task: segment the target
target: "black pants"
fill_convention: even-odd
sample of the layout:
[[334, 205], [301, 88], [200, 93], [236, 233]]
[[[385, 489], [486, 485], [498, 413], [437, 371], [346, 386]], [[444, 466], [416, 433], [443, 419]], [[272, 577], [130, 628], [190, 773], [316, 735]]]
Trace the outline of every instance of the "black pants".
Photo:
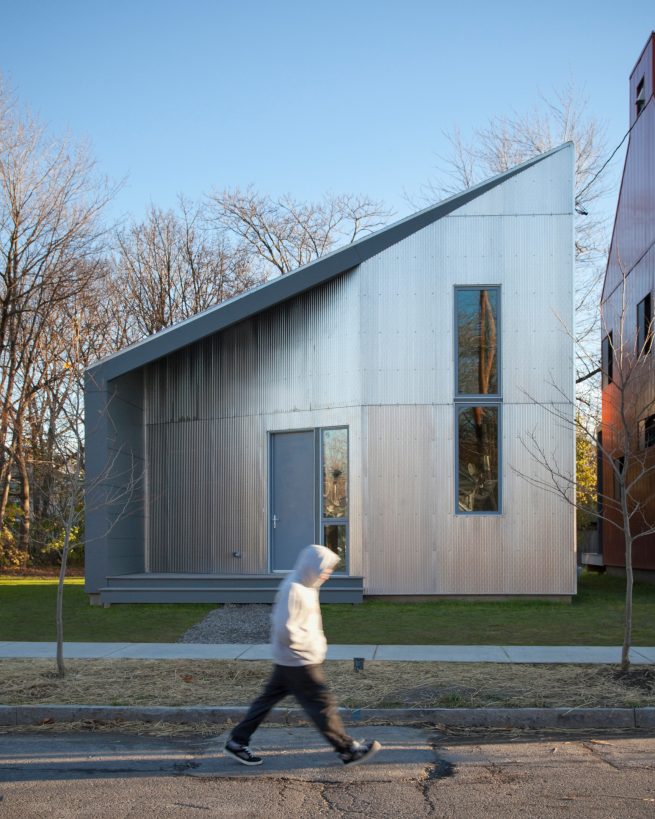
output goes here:
[[289, 694], [293, 694], [315, 725], [337, 752], [347, 752], [354, 741], [346, 732], [337, 710], [335, 698], [326, 686], [322, 666], [312, 665], [294, 667], [288, 666], [274, 665], [273, 672], [262, 693], [251, 705], [246, 716], [231, 732], [231, 739], [243, 745], [247, 745], [252, 735], [274, 706]]

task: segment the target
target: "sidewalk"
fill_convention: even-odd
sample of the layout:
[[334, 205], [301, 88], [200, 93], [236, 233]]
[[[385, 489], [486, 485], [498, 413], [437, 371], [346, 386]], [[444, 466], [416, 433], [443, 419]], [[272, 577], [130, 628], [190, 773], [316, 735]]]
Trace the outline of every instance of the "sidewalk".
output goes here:
[[[356, 657], [370, 660], [390, 662], [403, 661], [427, 662], [604, 664], [616, 664], [620, 662], [621, 648], [610, 646], [501, 646], [399, 645], [330, 645], [328, 651], [327, 660], [351, 660]], [[272, 660], [268, 644], [203, 644], [181, 643], [64, 643], [64, 654], [67, 659], [119, 659], [182, 660]], [[5, 642], [0, 644], [0, 658], [55, 658], [55, 642]], [[629, 660], [635, 665], [655, 665], [655, 647], [632, 647]]]

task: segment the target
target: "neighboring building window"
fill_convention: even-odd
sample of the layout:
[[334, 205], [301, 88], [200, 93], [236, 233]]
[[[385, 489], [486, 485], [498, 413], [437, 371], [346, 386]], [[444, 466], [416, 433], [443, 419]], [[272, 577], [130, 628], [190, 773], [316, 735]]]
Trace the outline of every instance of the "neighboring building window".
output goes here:
[[649, 353], [652, 345], [652, 318], [651, 295], [650, 292], [637, 306], [637, 355], [645, 355]]
[[602, 383], [604, 387], [613, 382], [613, 361], [614, 357], [613, 352], [613, 336], [611, 331], [602, 341], [602, 359], [601, 363], [602, 369]]
[[655, 445], [655, 414], [652, 414], [639, 421], [639, 444], [641, 449], [645, 449]]
[[466, 406], [457, 408], [458, 511], [462, 513], [485, 512], [496, 512], [500, 511], [499, 494], [499, 443], [500, 405]]
[[[620, 490], [620, 485], [618, 477], [616, 471], [613, 471], [613, 477], [614, 499], [620, 501], [621, 497]], [[614, 460], [614, 466], [622, 476], [625, 460], [624, 455]]]
[[473, 288], [467, 287], [458, 287], [455, 292], [456, 306], [456, 396], [485, 395], [499, 396], [499, 339], [500, 335], [499, 312], [500, 288], [496, 287]]
[[340, 562], [336, 568], [337, 573], [347, 571], [348, 524], [349, 518], [349, 483], [348, 428], [326, 428], [321, 430], [321, 536], [323, 544], [340, 556]]
[[636, 97], [635, 101], [636, 109], [636, 114], [638, 117], [645, 106], [646, 102], [645, 95], [645, 90], [644, 77], [642, 77], [637, 86], [636, 91]]

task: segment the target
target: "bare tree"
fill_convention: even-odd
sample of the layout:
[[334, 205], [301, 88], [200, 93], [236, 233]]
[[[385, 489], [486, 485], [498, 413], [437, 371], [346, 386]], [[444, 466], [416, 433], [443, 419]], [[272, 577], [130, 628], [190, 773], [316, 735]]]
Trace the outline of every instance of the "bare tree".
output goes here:
[[209, 216], [220, 231], [227, 231], [239, 246], [247, 252], [254, 266], [258, 266], [263, 277], [286, 274], [321, 257], [339, 245], [351, 243], [362, 235], [382, 227], [390, 215], [380, 203], [363, 196], [345, 195], [326, 195], [321, 202], [301, 203], [289, 196], [276, 199], [268, 195], [262, 195], [250, 188], [243, 191], [237, 188], [214, 192], [209, 196], [210, 210]]
[[[84, 379], [86, 369], [98, 349], [92, 338], [98, 335], [98, 327], [93, 325], [94, 301], [88, 291], [66, 302], [59, 303], [49, 316], [51, 332], [48, 344], [48, 354], [41, 363], [48, 376], [40, 379], [42, 386], [32, 407], [35, 438], [30, 451], [32, 472], [36, 495], [40, 498], [40, 523], [46, 523], [33, 533], [32, 539], [43, 547], [59, 551], [60, 567], [55, 612], [57, 641], [56, 658], [58, 675], [64, 676], [64, 585], [71, 549], [81, 537], [84, 526], [85, 505], [84, 456]], [[141, 479], [134, 464], [125, 472], [116, 476], [115, 465], [122, 452], [118, 451], [110, 459], [92, 486], [86, 486], [87, 512], [97, 502], [119, 510], [112, 518], [112, 528], [119, 522], [130, 504]], [[117, 479], [108, 490], [101, 485], [108, 474]]]
[[[551, 98], [542, 97], [538, 105], [528, 112], [493, 117], [483, 126], [474, 130], [470, 140], [465, 139], [458, 127], [446, 134], [450, 147], [448, 155], [441, 157], [437, 177], [427, 181], [419, 198], [425, 203], [473, 186], [487, 177], [506, 171], [515, 165], [568, 141], [573, 141], [576, 150], [575, 179], [576, 217], [575, 222], [576, 282], [576, 341], [580, 344], [587, 340], [596, 345], [598, 337], [598, 310], [599, 292], [609, 238], [609, 225], [601, 209], [602, 201], [611, 188], [605, 175], [598, 175], [602, 168], [606, 152], [604, 126], [588, 112], [585, 96], [571, 84]], [[599, 379], [586, 383], [599, 373], [596, 365], [589, 369], [587, 357], [582, 352], [577, 361], [579, 393], [597, 392]]]
[[[89, 286], [101, 262], [103, 230], [99, 223], [99, 215], [113, 192], [95, 174], [94, 164], [85, 148], [75, 144], [68, 138], [53, 139], [44, 127], [14, 105], [0, 104], [0, 488], [0, 518], [4, 519], [12, 466], [17, 465], [24, 491], [30, 485], [25, 463], [24, 428], [29, 400], [39, 385], [28, 375], [41, 352], [48, 312]], [[23, 497], [23, 527], [29, 526], [29, 497]]]
[[112, 285], [113, 300], [123, 321], [118, 324], [123, 328], [122, 335], [126, 340], [133, 341], [149, 335], [247, 290], [260, 280], [252, 271], [246, 252], [241, 249], [228, 248], [221, 236], [209, 228], [199, 207], [180, 196], [177, 211], [150, 208], [145, 221], [132, 224], [117, 234], [118, 251]]
[[[653, 480], [655, 469], [655, 430], [649, 433], [643, 422], [655, 412], [655, 393], [653, 382], [652, 346], [654, 329], [652, 319], [637, 334], [629, 332], [627, 274], [622, 271], [622, 280], [617, 288], [609, 316], [604, 310], [600, 321], [605, 339], [605, 353], [601, 368], [605, 389], [605, 403], [601, 425], [595, 412], [580, 404], [573, 420], [557, 403], [541, 404], [560, 424], [574, 428], [577, 437], [583, 438], [602, 458], [612, 479], [612, 485], [594, 493], [589, 504], [589, 490], [578, 492], [578, 478], [563, 468], [556, 455], [546, 449], [537, 431], [525, 436], [523, 443], [539, 469], [529, 474], [514, 470], [533, 485], [555, 494], [584, 513], [608, 524], [620, 534], [623, 544], [626, 578], [624, 621], [621, 667], [626, 672], [630, 665], [629, 655], [632, 639], [633, 593], [633, 553], [635, 542], [655, 534], [655, 494]], [[551, 384], [564, 401], [570, 401], [564, 389], [551, 380]], [[597, 355], [587, 353], [587, 363], [591, 369], [597, 365]]]

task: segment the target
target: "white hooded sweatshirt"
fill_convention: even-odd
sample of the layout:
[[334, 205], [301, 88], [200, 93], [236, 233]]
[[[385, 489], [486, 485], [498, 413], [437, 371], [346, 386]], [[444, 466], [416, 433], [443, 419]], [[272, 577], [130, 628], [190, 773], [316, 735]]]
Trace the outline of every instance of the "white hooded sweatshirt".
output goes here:
[[323, 631], [319, 600], [320, 574], [335, 567], [339, 561], [338, 555], [322, 545], [309, 545], [300, 552], [294, 568], [281, 584], [272, 610], [271, 641], [273, 659], [276, 664], [286, 666], [296, 666], [320, 664], [325, 660], [327, 645]]

